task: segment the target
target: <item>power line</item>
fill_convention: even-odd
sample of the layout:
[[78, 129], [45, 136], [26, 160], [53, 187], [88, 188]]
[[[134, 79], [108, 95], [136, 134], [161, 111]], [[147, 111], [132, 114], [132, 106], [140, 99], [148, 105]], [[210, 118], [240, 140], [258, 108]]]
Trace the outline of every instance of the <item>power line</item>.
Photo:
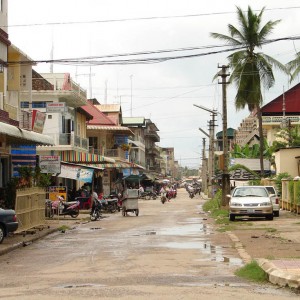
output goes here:
[[[180, 48], [185, 50], [176, 49], [170, 50], [164, 50], [141, 52], [128, 54], [116, 54], [112, 55], [95, 57], [95, 56], [81, 58], [63, 59], [40, 60], [28, 61], [9, 61], [8, 63], [12, 65], [17, 64], [25, 65], [43, 63], [51, 63], [67, 65], [97, 66], [102, 65], [120, 65], [143, 64], [150, 64], [163, 62], [171, 60], [183, 59], [199, 57], [229, 52], [247, 48], [243, 45], [236, 47], [214, 51], [209, 52], [192, 54], [172, 56], [158, 57], [127, 59], [103, 60], [95, 60], [95, 59], [111, 57], [132, 56], [146, 54], [144, 55], [152, 54], [170, 52], [185, 51], [189, 48]], [[280, 41], [289, 40], [293, 41], [295, 40], [299, 40], [300, 36], [288, 36], [290, 37], [279, 38], [265, 41], [263, 44], [265, 45]], [[229, 47], [224, 45], [220, 47]], [[211, 45], [206, 47], [212, 47]]]
[[[24, 24], [19, 24], [3, 26], [1, 27], [6, 27], [10, 28], [15, 27], [21, 27], [44, 26], [50, 26], [65, 25], [84, 24], [107, 23], [119, 22], [136, 21], [152, 20], [165, 19], [189, 18], [217, 15], [233, 14], [237, 13], [232, 11], [230, 12], [219, 12], [209, 13], [189, 14], [185, 15], [163, 16], [159, 16], [141, 17], [133, 18], [113, 19], [101, 20], [83, 21], [79, 21], [57, 22], [40, 23]], [[292, 7], [285, 7], [273, 8], [265, 9], [265, 11], [286, 10], [295, 9], [299, 9], [300, 7], [300, 6], [296, 6]], [[253, 10], [256, 11], [261, 11], [259, 10]]]

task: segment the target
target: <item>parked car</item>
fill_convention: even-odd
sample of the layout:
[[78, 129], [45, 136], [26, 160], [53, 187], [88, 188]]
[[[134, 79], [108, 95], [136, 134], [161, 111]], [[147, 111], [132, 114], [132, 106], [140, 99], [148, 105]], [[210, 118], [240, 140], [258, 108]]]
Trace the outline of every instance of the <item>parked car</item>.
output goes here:
[[234, 188], [231, 195], [228, 195], [229, 201], [229, 217], [230, 221], [234, 221], [236, 216], [260, 217], [264, 217], [269, 220], [273, 220], [273, 207], [272, 203], [271, 198], [266, 187], [262, 186], [240, 186]]
[[271, 198], [273, 206], [273, 213], [275, 217], [279, 217], [279, 212], [280, 208], [279, 203], [279, 197], [277, 192], [275, 188], [276, 187], [270, 186], [265, 186], [267, 189]]
[[15, 232], [18, 228], [18, 223], [15, 211], [10, 209], [4, 209], [0, 208], [0, 245], [3, 241], [4, 237], [5, 237], [10, 233]]

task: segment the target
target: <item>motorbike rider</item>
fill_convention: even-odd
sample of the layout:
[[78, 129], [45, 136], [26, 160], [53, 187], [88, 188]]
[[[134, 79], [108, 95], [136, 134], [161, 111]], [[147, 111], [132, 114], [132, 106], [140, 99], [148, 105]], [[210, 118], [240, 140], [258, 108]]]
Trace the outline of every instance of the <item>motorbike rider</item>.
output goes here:
[[170, 201], [170, 199], [168, 197], [169, 188], [168, 187], [165, 183], [164, 185], [162, 185], [160, 192], [161, 194], [165, 194], [165, 195], [167, 199], [169, 203]]
[[140, 197], [144, 192], [144, 188], [141, 184], [139, 187], [139, 191], [138, 192]]
[[98, 195], [95, 191], [91, 191], [91, 200], [92, 206], [91, 213], [92, 215], [97, 205], [101, 205], [101, 203], [98, 199]]

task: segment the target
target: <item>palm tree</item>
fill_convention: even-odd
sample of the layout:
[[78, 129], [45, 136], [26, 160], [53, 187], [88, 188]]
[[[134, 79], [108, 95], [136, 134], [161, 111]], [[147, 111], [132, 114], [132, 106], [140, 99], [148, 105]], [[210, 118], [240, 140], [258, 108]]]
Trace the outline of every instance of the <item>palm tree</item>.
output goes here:
[[237, 16], [239, 23], [239, 28], [228, 23], [228, 29], [230, 36], [217, 33], [211, 33], [211, 36], [218, 39], [226, 42], [227, 44], [241, 49], [228, 56], [229, 64], [232, 71], [229, 81], [235, 83], [237, 87], [237, 93], [235, 99], [235, 105], [237, 110], [243, 109], [247, 106], [250, 112], [256, 111], [259, 123], [260, 149], [260, 162], [261, 174], [263, 177], [264, 171], [263, 160], [264, 146], [264, 142], [262, 126], [261, 105], [263, 104], [262, 91], [262, 87], [269, 89], [275, 82], [273, 71], [273, 67], [276, 67], [285, 72], [286, 72], [286, 67], [275, 59], [261, 52], [255, 52], [256, 48], [261, 48], [274, 28], [281, 20], [269, 21], [264, 25], [261, 24], [264, 8], [256, 15], [248, 5], [248, 12], [244, 14], [241, 8], [237, 7]]
[[296, 55], [295, 59], [287, 63], [286, 67], [291, 73], [290, 77], [291, 75], [290, 81], [292, 82], [295, 78], [300, 72], [300, 53], [299, 51]]

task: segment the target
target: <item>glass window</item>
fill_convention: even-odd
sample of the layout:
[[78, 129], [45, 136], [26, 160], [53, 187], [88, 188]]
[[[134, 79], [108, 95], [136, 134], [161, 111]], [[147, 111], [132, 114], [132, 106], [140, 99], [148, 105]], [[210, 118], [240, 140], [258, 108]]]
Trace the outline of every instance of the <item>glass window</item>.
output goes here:
[[21, 104], [21, 108], [29, 108], [29, 102], [25, 101], [23, 101], [19, 104]]

